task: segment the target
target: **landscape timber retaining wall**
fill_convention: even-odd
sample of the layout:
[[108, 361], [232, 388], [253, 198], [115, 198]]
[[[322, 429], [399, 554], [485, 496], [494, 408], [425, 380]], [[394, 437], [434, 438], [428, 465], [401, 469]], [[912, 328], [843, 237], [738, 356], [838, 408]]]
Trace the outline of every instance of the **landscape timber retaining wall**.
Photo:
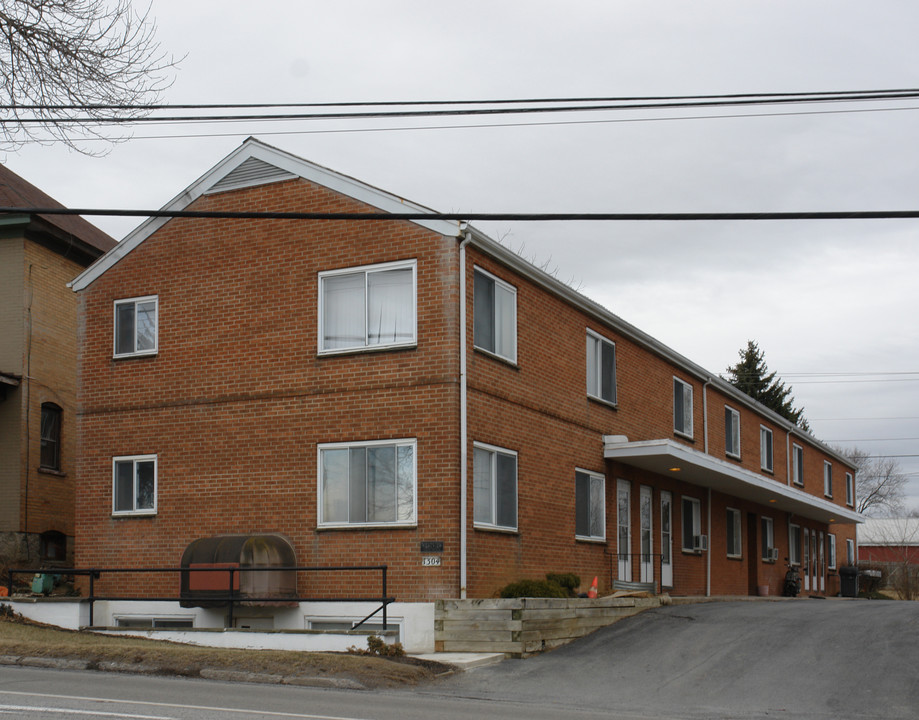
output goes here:
[[435, 649], [440, 652], [461, 652], [506, 653], [513, 657], [524, 657], [559, 646], [637, 613], [669, 603], [669, 596], [650, 597], [615, 597], [591, 599], [567, 599], [533, 598], [502, 599], [438, 600], [435, 606]]

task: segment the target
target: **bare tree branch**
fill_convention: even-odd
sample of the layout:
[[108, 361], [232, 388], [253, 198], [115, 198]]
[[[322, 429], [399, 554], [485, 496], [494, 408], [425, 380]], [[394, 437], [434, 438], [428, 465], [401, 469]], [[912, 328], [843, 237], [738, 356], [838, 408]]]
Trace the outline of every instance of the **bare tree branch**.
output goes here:
[[[0, 102], [4, 107], [0, 116], [0, 149], [15, 150], [30, 142], [48, 143], [60, 141], [85, 154], [105, 154], [113, 143], [129, 138], [122, 126], [101, 128], [89, 119], [111, 117], [112, 110], [103, 106], [121, 106], [119, 117], [129, 119], [149, 115], [148, 106], [158, 102], [162, 94], [172, 83], [176, 61], [161, 49], [155, 37], [157, 27], [148, 10], [139, 14], [134, 11], [129, 0], [0, 0]], [[107, 140], [104, 150], [90, 149], [85, 140]]]
[[869, 453], [855, 447], [836, 449], [847, 457], [858, 467], [855, 479], [856, 511], [877, 516], [894, 516], [901, 513], [903, 509], [904, 491], [907, 479], [896, 459], [871, 457]]

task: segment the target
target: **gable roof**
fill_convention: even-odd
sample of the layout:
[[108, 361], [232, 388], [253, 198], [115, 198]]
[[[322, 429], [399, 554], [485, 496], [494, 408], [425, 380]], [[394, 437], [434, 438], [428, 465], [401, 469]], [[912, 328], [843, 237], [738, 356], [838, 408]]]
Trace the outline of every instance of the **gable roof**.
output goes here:
[[[56, 235], [81, 241], [92, 255], [97, 256], [115, 247], [117, 243], [113, 238], [81, 217], [74, 215], [49, 215], [35, 214], [47, 226], [51, 226], [52, 232]], [[63, 205], [27, 181], [4, 165], [0, 164], [0, 205], [11, 207], [42, 208], [55, 208], [66, 209]]]
[[[161, 211], [182, 211], [201, 196], [292, 179], [300, 177], [385, 212], [435, 212], [430, 209], [309, 161], [303, 159], [250, 137], [231, 153], [162, 207]], [[170, 217], [155, 217], [147, 220], [137, 227], [110, 251], [69, 284], [76, 291], [83, 290], [170, 220]], [[455, 237], [460, 234], [461, 224], [455, 221], [433, 220], [411, 220], [416, 224], [448, 237]]]

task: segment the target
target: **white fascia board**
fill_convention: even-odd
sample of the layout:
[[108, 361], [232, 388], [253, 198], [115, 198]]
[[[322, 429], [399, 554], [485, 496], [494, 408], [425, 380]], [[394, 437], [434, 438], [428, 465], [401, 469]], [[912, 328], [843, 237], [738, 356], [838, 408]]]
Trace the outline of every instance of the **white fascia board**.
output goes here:
[[698, 380], [709, 383], [719, 391], [778, 426], [818, 448], [824, 453], [855, 471], [856, 469], [851, 460], [773, 411], [759, 403], [714, 373], [710, 372], [629, 323], [607, 309], [529, 262], [472, 226], [467, 226], [473, 245], [513, 270], [546, 289], [615, 331], [673, 364]]
[[[162, 207], [163, 211], [182, 211], [249, 158], [258, 159], [385, 212], [396, 213], [414, 212], [430, 214], [434, 211], [283, 151], [250, 137], [240, 146]], [[148, 218], [110, 250], [67, 285], [76, 292], [84, 289], [171, 219], [167, 217]], [[460, 234], [461, 223], [457, 221], [431, 220], [410, 220], [414, 223], [446, 237], [455, 238]]]
[[[786, 511], [823, 522], [860, 523], [866, 520], [862, 514], [778, 481], [693, 449], [669, 439], [629, 442], [622, 442], [616, 435], [604, 439], [604, 455], [606, 459], [640, 467], [664, 476], [757, 502], [767, 507]], [[680, 468], [675, 473], [671, 468]]]

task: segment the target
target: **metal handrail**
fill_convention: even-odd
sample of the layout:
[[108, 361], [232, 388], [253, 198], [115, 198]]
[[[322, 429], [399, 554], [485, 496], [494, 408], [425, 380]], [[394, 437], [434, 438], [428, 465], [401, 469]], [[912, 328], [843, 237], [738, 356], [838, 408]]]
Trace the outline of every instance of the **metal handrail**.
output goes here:
[[654, 565], [653, 582], [655, 586], [655, 592], [662, 592], [664, 587], [662, 583], [662, 577], [663, 553], [620, 553], [607, 548], [605, 553], [609, 558], [610, 587], [612, 587], [614, 580], [619, 580], [617, 565], [620, 559], [627, 558], [630, 564], [634, 558], [647, 558], [647, 560], [639, 560], [643, 562], [650, 562]]
[[[85, 576], [89, 577], [89, 592], [86, 598], [89, 603], [89, 627], [94, 625], [94, 605], [96, 601], [150, 602], [154, 601], [171, 602], [193, 599], [186, 596], [115, 596], [95, 594], [95, 581], [105, 574], [130, 573], [145, 573], [149, 574], [205, 572], [228, 573], [227, 595], [208, 594], [206, 600], [211, 603], [225, 602], [227, 606], [227, 619], [224, 627], [233, 627], [235, 605], [240, 602], [380, 602], [381, 606], [351, 628], [356, 629], [382, 610], [383, 631], [388, 629], [387, 607], [396, 599], [387, 595], [388, 565], [374, 565], [369, 566], [287, 566], [207, 567], [105, 568], [54, 568], [8, 569], [7, 586], [9, 597], [13, 596], [14, 575], [52, 574], [58, 575]], [[312, 597], [296, 595], [286, 595], [282, 597], [269, 597], [239, 596], [235, 590], [235, 573], [260, 572], [264, 571], [325, 572], [381, 571], [381, 595], [371, 597]]]

